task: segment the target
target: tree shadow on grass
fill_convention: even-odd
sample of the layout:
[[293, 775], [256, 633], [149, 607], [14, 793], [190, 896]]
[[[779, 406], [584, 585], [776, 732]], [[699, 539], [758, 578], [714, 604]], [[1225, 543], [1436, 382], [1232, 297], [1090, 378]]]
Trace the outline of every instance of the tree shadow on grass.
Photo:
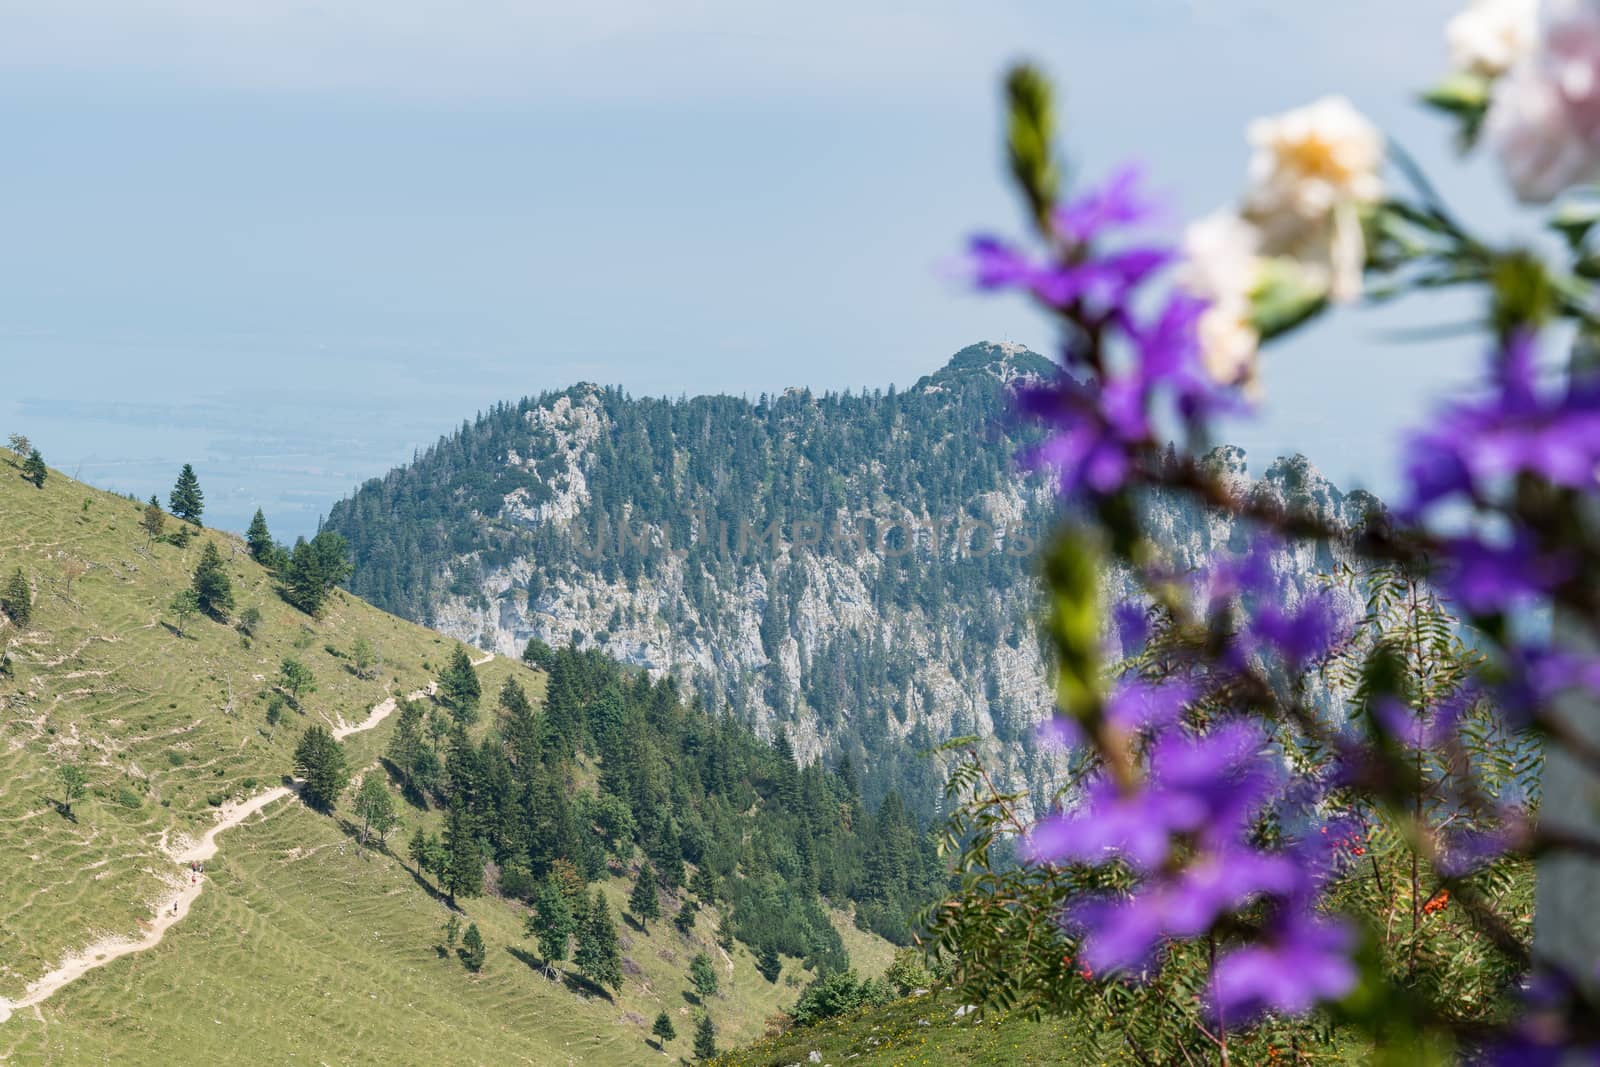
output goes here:
[[681, 995], [686, 1002], [693, 1006], [702, 1006], [703, 1002], [701, 998], [695, 993], [689, 990], [683, 990]]
[[384, 769], [390, 781], [398, 784], [403, 799], [414, 808], [422, 812], [428, 812], [430, 808], [425, 795], [386, 757], [380, 757], [379, 762]]
[[612, 993], [604, 987], [591, 981], [579, 974], [563, 971], [561, 975], [563, 984], [569, 991], [588, 997], [597, 996], [611, 1003], [615, 1003]]

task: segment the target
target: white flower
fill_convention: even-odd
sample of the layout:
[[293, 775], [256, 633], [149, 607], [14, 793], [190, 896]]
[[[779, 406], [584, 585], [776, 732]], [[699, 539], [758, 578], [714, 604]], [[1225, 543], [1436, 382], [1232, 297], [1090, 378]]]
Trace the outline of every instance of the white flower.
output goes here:
[[1259, 254], [1260, 236], [1257, 228], [1230, 211], [1220, 210], [1191, 223], [1186, 227], [1181, 244], [1182, 262], [1178, 272], [1178, 282], [1191, 294], [1213, 302], [1224, 300], [1247, 300], [1259, 273]]
[[1239, 385], [1251, 399], [1259, 399], [1258, 362], [1260, 339], [1259, 333], [1250, 320], [1250, 309], [1247, 304], [1213, 303], [1201, 316], [1197, 324], [1197, 337], [1201, 353], [1201, 362], [1208, 375], [1220, 385]]
[[1498, 155], [1517, 196], [1525, 202], [1546, 203], [1570, 187], [1600, 177], [1600, 11], [1594, 3], [1562, 3], [1546, 21], [1537, 50], [1496, 82], [1484, 128], [1485, 136]]
[[1182, 243], [1183, 259], [1177, 281], [1191, 294], [1209, 302], [1196, 327], [1203, 365], [1214, 380], [1225, 385], [1243, 385], [1250, 394], [1256, 392], [1256, 365], [1260, 339], [1252, 320], [1251, 296], [1261, 276], [1260, 235], [1255, 226], [1229, 211], [1218, 211], [1187, 226]]
[[1445, 29], [1453, 69], [1487, 78], [1497, 78], [1532, 53], [1538, 34], [1538, 0], [1474, 0], [1469, 6], [1452, 18]]
[[1255, 120], [1249, 127], [1249, 139], [1255, 149], [1249, 168], [1251, 187], [1246, 199], [1246, 214], [1255, 220], [1288, 214], [1307, 221], [1322, 221], [1341, 203], [1367, 204], [1378, 200], [1384, 192], [1379, 170], [1383, 161], [1383, 138], [1375, 126], [1342, 97], [1331, 96], [1275, 117]]

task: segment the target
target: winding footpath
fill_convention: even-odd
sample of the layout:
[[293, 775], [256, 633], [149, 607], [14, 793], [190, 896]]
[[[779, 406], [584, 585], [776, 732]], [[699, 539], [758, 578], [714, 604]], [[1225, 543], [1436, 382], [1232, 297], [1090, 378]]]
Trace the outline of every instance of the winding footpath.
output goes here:
[[[175, 892], [163, 899], [151, 920], [140, 923], [144, 933], [138, 938], [116, 936], [104, 938], [68, 955], [58, 967], [28, 985], [22, 998], [14, 1001], [0, 996], [0, 1025], [7, 1021], [15, 1011], [38, 1005], [85, 974], [123, 956], [151, 949], [161, 942], [167, 929], [184, 918], [205, 887], [205, 878], [191, 868], [212, 859], [218, 852], [217, 836], [223, 831], [237, 826], [275, 802], [295, 794], [291, 786], [278, 786], [219, 809], [217, 822], [196, 841], [183, 848], [169, 847], [165, 830], [161, 835], [160, 848], [180, 869]], [[341, 719], [331, 732], [338, 740], [376, 727], [397, 708], [397, 699], [393, 695], [373, 707], [366, 719], [351, 725]], [[410, 701], [425, 698], [434, 692], [437, 685], [432, 684], [409, 695]], [[476, 668], [495, 657], [488, 652], [483, 659], [472, 661]]]

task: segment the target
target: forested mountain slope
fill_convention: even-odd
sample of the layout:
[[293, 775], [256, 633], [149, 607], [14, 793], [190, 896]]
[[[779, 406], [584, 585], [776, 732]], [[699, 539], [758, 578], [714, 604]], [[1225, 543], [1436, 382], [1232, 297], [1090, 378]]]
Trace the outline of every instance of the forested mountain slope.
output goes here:
[[[280, 577], [257, 563], [237, 537], [168, 521], [161, 537], [141, 528], [145, 506], [50, 472], [38, 489], [3, 461], [0, 468], [0, 852], [8, 865], [0, 896], [0, 1058], [12, 1062], [644, 1063], [655, 1060], [650, 1021], [664, 1011], [677, 1025], [668, 1053], [686, 1053], [698, 1014], [709, 1014], [725, 1046], [757, 1036], [767, 1016], [791, 1004], [813, 968], [882, 965], [886, 944], [850, 925], [850, 911], [891, 932], [930, 876], [923, 834], [902, 810], [865, 805], [854, 793], [851, 768], [806, 768], [730, 720], [712, 720], [678, 701], [676, 692], [594, 654], [557, 657], [550, 676], [517, 660], [483, 657], [460, 672], [459, 644], [336, 591], [316, 617], [286, 603]], [[309, 727], [326, 726], [354, 779], [325, 811], [311, 807], [311, 782], [288, 779]], [[541, 890], [559, 884], [576, 928], [566, 960], [549, 961], [525, 925]], [[233, 604], [207, 613], [175, 613], [173, 603], [214, 549]], [[382, 842], [359, 843], [372, 789], [373, 783], [401, 822]], [[472, 971], [444, 929], [452, 916], [484, 944], [482, 968]], [[715, 992], [696, 991], [689, 964], [702, 954], [715, 970]], [[602, 898], [615, 936], [614, 955], [584, 947], [597, 943]], [[646, 862], [658, 873], [654, 893], [637, 889]], [[305, 669], [291, 681], [285, 659]]]
[[[1050, 709], [1046, 665], [1035, 632], [1034, 548], [1048, 533], [1053, 507], [1045, 477], [1019, 473], [1014, 457], [1033, 437], [1008, 412], [1015, 383], [1051, 371], [1047, 360], [1018, 346], [979, 343], [907, 389], [824, 395], [793, 389], [775, 397], [632, 398], [618, 389], [581, 385], [498, 407], [335, 507], [324, 525], [351, 540], [355, 569], [350, 587], [373, 602], [485, 648], [515, 656], [532, 637], [554, 646], [576, 643], [675, 678], [706, 708], [726, 707], [770, 736], [785, 728], [802, 760], [841, 750], [865, 768], [863, 791], [873, 800], [894, 789], [927, 811], [938, 793], [938, 769], [917, 753], [953, 735], [992, 736], [1000, 764], [1017, 782], [1039, 788], [1052, 766], [1030, 743], [1032, 725]], [[1344, 522], [1358, 519], [1369, 501], [1346, 498], [1299, 458], [1275, 463], [1251, 490], [1306, 504]], [[1157, 501], [1147, 519], [1174, 528], [1189, 564], [1242, 533], [1191, 507]], [[1325, 551], [1279, 561], [1303, 580], [1335, 562]], [[1213, 460], [1243, 478], [1243, 454], [1224, 449]]]

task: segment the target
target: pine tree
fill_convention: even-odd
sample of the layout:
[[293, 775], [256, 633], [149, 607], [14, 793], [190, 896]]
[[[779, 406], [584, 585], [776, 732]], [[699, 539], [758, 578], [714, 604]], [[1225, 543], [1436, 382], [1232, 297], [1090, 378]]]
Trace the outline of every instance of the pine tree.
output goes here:
[[201, 518], [203, 511], [203, 495], [192, 465], [185, 463], [169, 498], [169, 508], [173, 515], [197, 526], [201, 525]]
[[715, 1058], [718, 1054], [715, 1042], [715, 1028], [708, 1013], [702, 1013], [697, 1022], [693, 1045], [693, 1053], [696, 1059], [703, 1060], [709, 1060]]
[[383, 844], [387, 834], [394, 828], [397, 818], [393, 800], [380, 775], [376, 773], [368, 773], [364, 778], [353, 805], [355, 814], [363, 820], [360, 838], [361, 844], [366, 844], [370, 832], [375, 831]]
[[42, 489], [48, 475], [48, 469], [38, 449], [33, 447], [22, 465], [23, 479], [30, 481], [38, 488]]
[[225, 621], [235, 605], [231, 583], [224, 567], [221, 555], [214, 541], [207, 541], [199, 562], [193, 575], [192, 586], [201, 609], [220, 621]]
[[141, 520], [141, 526], [147, 534], [147, 547], [162, 535], [165, 527], [166, 515], [153, 494], [143, 512]]
[[8, 580], [0, 597], [0, 607], [15, 626], [19, 629], [26, 630], [31, 619], [32, 603], [31, 590], [27, 577], [19, 567]]
[[349, 576], [348, 544], [342, 536], [332, 531], [321, 531], [309, 543], [303, 538], [298, 539], [284, 569], [284, 597], [292, 604], [311, 616], [319, 615], [333, 588]]
[[453, 949], [460, 934], [460, 917], [453, 912], [448, 917], [443, 927], [447, 949]]
[[431, 874], [438, 878], [444, 865], [444, 852], [443, 847], [436, 835], [427, 833], [419, 825], [408, 843], [407, 852], [420, 873]]
[[274, 555], [275, 544], [270, 533], [262, 510], [258, 507], [246, 532], [246, 541], [250, 554], [255, 561], [263, 565], [269, 565]]
[[176, 620], [175, 631], [179, 637], [183, 637], [188, 620], [200, 611], [200, 603], [198, 595], [193, 588], [185, 588], [175, 594], [169, 605], [169, 609], [174, 615]]
[[579, 930], [574, 961], [582, 975], [596, 986], [620, 989], [622, 978], [620, 963], [620, 948], [615, 928], [604, 895], [597, 888]]
[[408, 788], [420, 789], [422, 785], [415, 779], [419, 760], [423, 750], [423, 709], [419, 703], [405, 699], [400, 705], [399, 714], [385, 754], [386, 758], [403, 780]]
[[480, 971], [486, 959], [486, 948], [480, 932], [475, 923], [469, 923], [463, 938], [461, 957], [466, 967], [475, 973]]
[[302, 794], [312, 806], [330, 811], [348, 784], [350, 776], [348, 765], [342, 746], [322, 724], [311, 724], [304, 733], [294, 753], [294, 768], [298, 776], [303, 778]]
[[629, 900], [629, 910], [640, 923], [641, 929], [647, 930], [648, 921], [659, 919], [660, 910], [655, 871], [649, 861], [644, 861], [641, 866]]
[[529, 772], [537, 765], [539, 754], [538, 726], [531, 703], [523, 689], [513, 677], [508, 677], [499, 695], [499, 704], [502, 710], [501, 732], [507, 745], [512, 762], [524, 773]]
[[533, 912], [526, 921], [525, 933], [536, 937], [540, 955], [546, 962], [547, 969], [567, 958], [569, 940], [577, 931], [577, 924], [573, 916], [565, 893], [553, 877], [547, 877], [536, 895]]
[[770, 983], [775, 983], [781, 972], [781, 960], [778, 952], [772, 943], [766, 942], [760, 948], [757, 955], [756, 965], [758, 972]]
[[676, 1035], [676, 1030], [667, 1012], [663, 1010], [659, 1012], [652, 1026], [652, 1033], [664, 1044], [675, 1039]]
[[469, 656], [463, 646], [457, 645], [448, 666], [439, 674], [438, 681], [441, 700], [451, 711], [457, 722], [467, 726], [477, 721], [481, 687]]
[[444, 869], [442, 881], [451, 906], [455, 906], [457, 895], [476, 896], [481, 894], [483, 885], [483, 852], [476, 834], [466, 814], [458, 807], [451, 807], [444, 834]]
[[696, 992], [702, 999], [711, 997], [717, 993], [719, 985], [716, 971], [709, 957], [704, 952], [696, 954], [690, 964], [689, 975]]

